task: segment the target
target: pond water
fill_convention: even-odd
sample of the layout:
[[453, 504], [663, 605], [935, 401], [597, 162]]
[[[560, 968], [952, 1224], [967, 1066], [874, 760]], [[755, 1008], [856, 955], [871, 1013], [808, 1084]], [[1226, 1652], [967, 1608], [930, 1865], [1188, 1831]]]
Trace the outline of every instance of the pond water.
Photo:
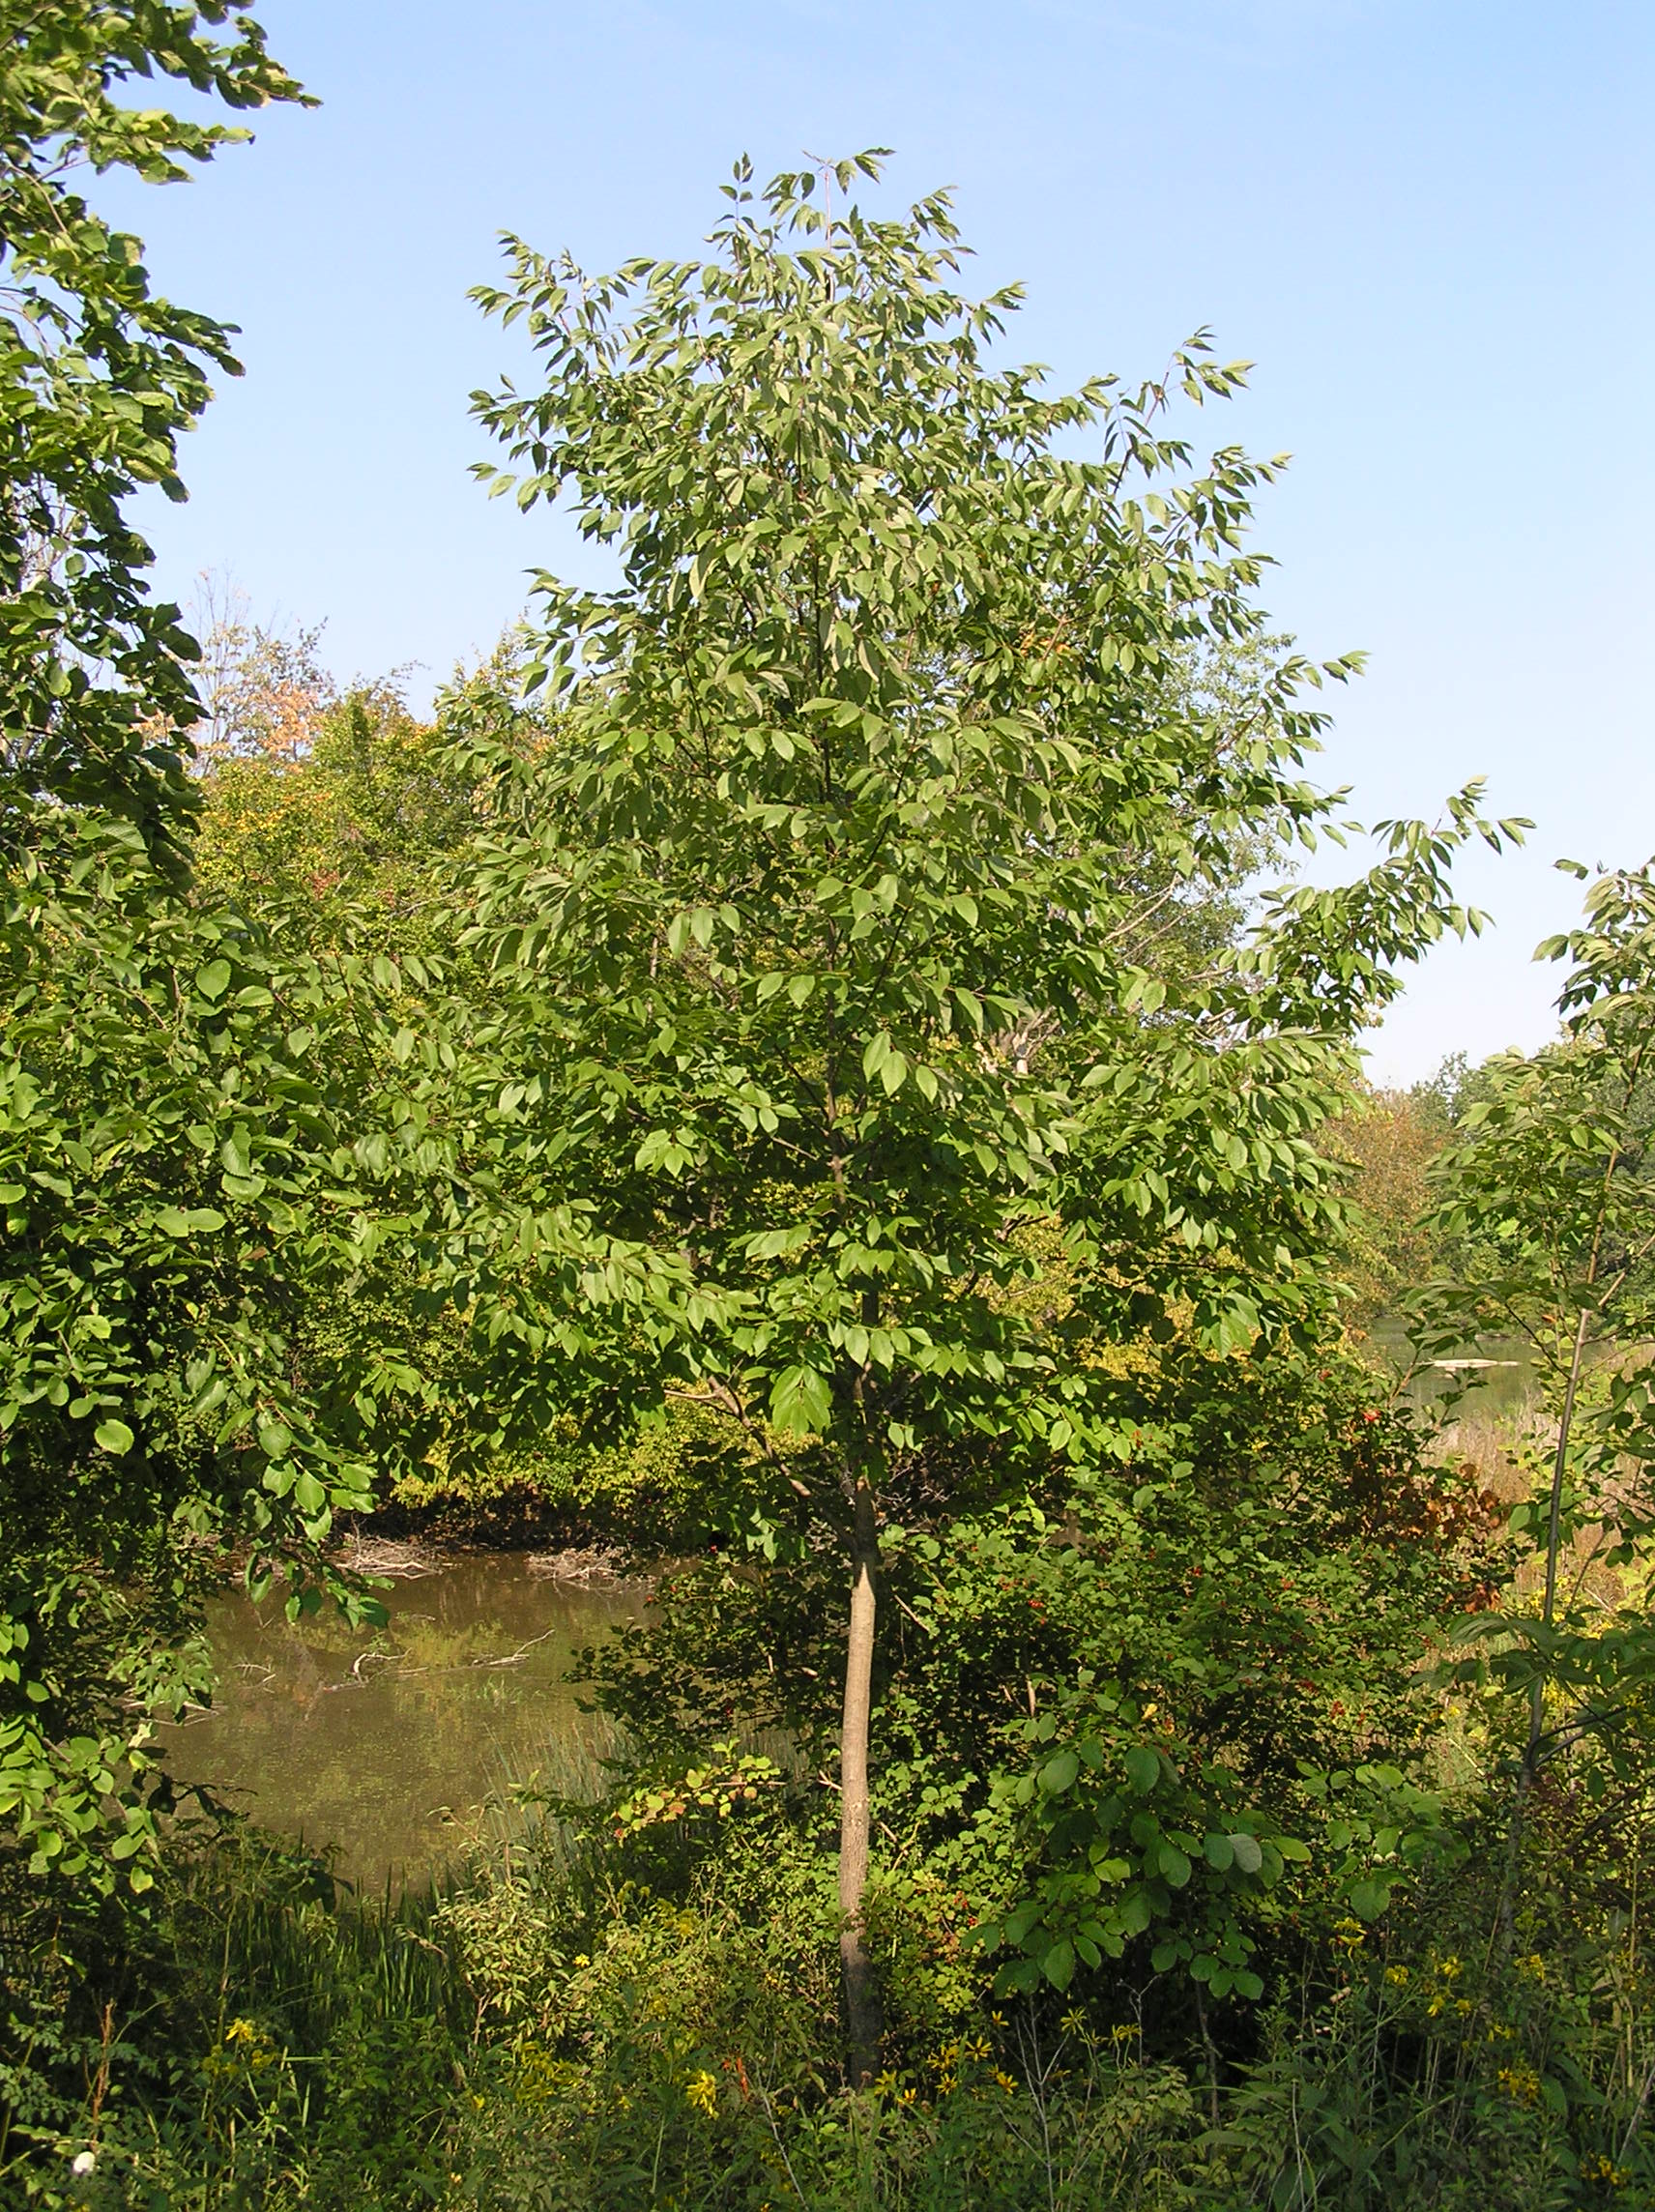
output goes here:
[[[1459, 1417], [1498, 1417], [1520, 1413], [1536, 1387], [1539, 1379], [1530, 1346], [1521, 1337], [1489, 1337], [1465, 1348], [1458, 1365], [1460, 1380], [1470, 1383], [1458, 1409]], [[1371, 1346], [1392, 1369], [1400, 1371], [1408, 1366], [1410, 1351], [1404, 1321], [1396, 1315], [1382, 1315], [1369, 1324], [1367, 1333]], [[1422, 1413], [1439, 1405], [1449, 1382], [1449, 1373], [1441, 1364], [1422, 1369], [1412, 1380], [1405, 1396]]]
[[212, 1707], [161, 1732], [169, 1768], [179, 1783], [202, 1785], [260, 1824], [334, 1850], [336, 1872], [367, 1891], [415, 1879], [461, 1853], [511, 1784], [540, 1773], [554, 1790], [571, 1790], [593, 1773], [602, 1743], [602, 1722], [578, 1710], [574, 1653], [641, 1614], [645, 1593], [636, 1586], [575, 1586], [534, 1572], [528, 1554], [491, 1553], [446, 1557], [379, 1593], [392, 1615], [388, 1629], [354, 1631], [324, 1615], [291, 1625], [274, 1596], [257, 1607], [241, 1592], [224, 1592], [211, 1605], [208, 1622], [220, 1680]]

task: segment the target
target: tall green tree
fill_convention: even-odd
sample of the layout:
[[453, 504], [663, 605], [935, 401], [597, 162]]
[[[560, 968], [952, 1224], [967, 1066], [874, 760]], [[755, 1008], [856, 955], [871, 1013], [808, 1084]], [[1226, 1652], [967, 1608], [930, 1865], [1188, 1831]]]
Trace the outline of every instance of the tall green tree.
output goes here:
[[1445, 888], [1453, 849], [1489, 826], [1463, 793], [1443, 829], [1386, 825], [1386, 857], [1352, 888], [1283, 893], [1249, 941], [1166, 958], [1159, 934], [1184, 905], [1234, 880], [1238, 846], [1313, 835], [1328, 808], [1299, 774], [1322, 720], [1302, 692], [1350, 669], [1266, 652], [1240, 699], [1188, 682], [1192, 656], [1263, 635], [1248, 501], [1272, 472], [1228, 447], [1198, 467], [1170, 414], [1233, 393], [1243, 377], [1192, 341], [1163, 381], [1048, 396], [1038, 372], [993, 359], [1017, 295], [962, 296], [956, 231], [944, 196], [888, 220], [845, 204], [869, 157], [756, 189], [743, 162], [705, 260], [633, 262], [599, 279], [510, 243], [510, 281], [481, 302], [531, 335], [544, 381], [479, 402], [519, 472], [493, 480], [525, 506], [562, 496], [621, 572], [606, 594], [538, 578], [544, 635], [536, 671], [560, 708], [559, 742], [530, 765], [501, 756], [501, 825], [479, 852], [482, 946], [496, 980], [469, 1062], [490, 1171], [454, 1262], [524, 1418], [582, 1386], [612, 1401], [684, 1396], [719, 1410], [772, 1474], [752, 1538], [773, 1548], [800, 1527], [836, 1533], [849, 1589], [838, 1782], [845, 2008], [854, 2075], [873, 2067], [879, 2009], [867, 1954], [868, 1755], [882, 1528], [1008, 1491], [1054, 1459], [1114, 1464], [1083, 1370], [1055, 1361], [1031, 1298], [1043, 1237], [1065, 1254], [1092, 1324], [1118, 1339], [1180, 1324], [1235, 1355], [1317, 1311], [1338, 1195], [1313, 1140], [1349, 1083], [1349, 1040], [1394, 990], [1396, 969], [1445, 928], [1473, 925]]
[[178, 750], [200, 712], [176, 608], [151, 601], [129, 500], [145, 483], [180, 497], [176, 443], [207, 403], [210, 374], [234, 368], [224, 327], [151, 293], [137, 239], [112, 229], [73, 187], [77, 171], [121, 168], [163, 184], [244, 131], [121, 101], [131, 84], [162, 74], [237, 111], [301, 96], [236, 0], [168, 7], [150, 0], [8, 0], [0, 15], [0, 1874], [68, 1872], [92, 1888], [146, 1883], [154, 1842], [150, 1714], [200, 1670], [189, 1647], [201, 1539], [234, 1531], [250, 1544], [256, 1575], [287, 1557], [300, 1582], [318, 1573], [334, 1509], [365, 1499], [363, 1466], [338, 1443], [327, 1384], [294, 1366], [294, 1317], [363, 1263], [370, 1246], [350, 1130], [379, 1032], [363, 966], [321, 966], [188, 893], [189, 824], [195, 800]]

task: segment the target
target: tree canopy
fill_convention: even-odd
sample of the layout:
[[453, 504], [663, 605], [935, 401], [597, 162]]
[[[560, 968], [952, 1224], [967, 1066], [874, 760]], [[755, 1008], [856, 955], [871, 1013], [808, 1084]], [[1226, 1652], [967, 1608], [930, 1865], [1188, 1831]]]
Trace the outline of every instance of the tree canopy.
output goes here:
[[153, 294], [136, 237], [113, 229], [72, 186], [77, 170], [124, 169], [152, 184], [177, 183], [246, 130], [121, 102], [123, 88], [161, 74], [238, 112], [305, 96], [272, 56], [242, 0], [166, 6], [158, 0], [8, 0], [0, 15], [7, 64], [0, 81], [0, 831], [12, 845], [30, 799], [42, 795], [134, 820], [150, 846], [166, 852], [190, 802], [179, 743], [199, 711], [187, 667], [196, 649], [180, 626], [178, 607], [151, 599], [143, 577], [152, 554], [126, 512], [130, 495], [147, 484], [182, 500], [177, 443], [207, 406], [213, 373], [239, 374], [226, 326]]

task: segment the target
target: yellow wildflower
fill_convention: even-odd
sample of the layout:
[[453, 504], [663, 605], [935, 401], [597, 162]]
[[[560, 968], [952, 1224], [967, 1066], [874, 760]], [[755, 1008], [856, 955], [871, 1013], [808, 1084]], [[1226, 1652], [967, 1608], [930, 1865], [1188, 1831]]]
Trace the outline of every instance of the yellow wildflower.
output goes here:
[[1541, 2080], [1532, 2068], [1521, 2061], [1498, 2069], [1496, 2081], [1514, 2100], [1532, 2106], [1538, 2100], [1541, 2089]]
[[239, 2017], [230, 2023], [224, 2038], [225, 2049], [235, 2053], [232, 2059], [219, 2060], [217, 2053], [210, 2054], [206, 2062], [210, 2071], [238, 2063], [250, 2073], [255, 2073], [276, 2062], [278, 2055], [276, 2046], [264, 2030], [253, 2021]]

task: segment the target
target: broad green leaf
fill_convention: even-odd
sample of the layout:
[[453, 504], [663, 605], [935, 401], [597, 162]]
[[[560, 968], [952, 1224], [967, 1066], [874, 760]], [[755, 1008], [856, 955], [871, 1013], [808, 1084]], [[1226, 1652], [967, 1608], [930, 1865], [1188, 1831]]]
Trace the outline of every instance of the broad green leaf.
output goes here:
[[1129, 1786], [1140, 1795], [1147, 1794], [1158, 1784], [1161, 1770], [1159, 1754], [1149, 1747], [1137, 1744], [1128, 1748], [1123, 1758]]
[[1183, 1851], [1164, 1839], [1159, 1846], [1159, 1871], [1174, 1889], [1180, 1889], [1189, 1883], [1192, 1871], [1191, 1861]]
[[1068, 1790], [1076, 1780], [1079, 1769], [1079, 1760], [1075, 1751], [1065, 1749], [1047, 1761], [1040, 1769], [1039, 1780], [1041, 1790], [1049, 1795], [1059, 1795]]
[[181, 1238], [196, 1232], [211, 1233], [225, 1227], [226, 1218], [218, 1209], [210, 1208], [183, 1208], [168, 1207], [160, 1209], [156, 1216], [158, 1226], [168, 1236]]
[[1230, 1834], [1227, 1840], [1231, 1848], [1235, 1864], [1246, 1874], [1258, 1874], [1263, 1864], [1263, 1849], [1257, 1838], [1250, 1833], [1240, 1831]]
[[812, 1369], [797, 1365], [782, 1371], [773, 1382], [769, 1399], [770, 1417], [775, 1427], [787, 1434], [823, 1434], [831, 1420], [831, 1399], [827, 1381]]
[[1040, 1960], [1041, 1970], [1047, 1980], [1059, 1991], [1066, 1991], [1072, 1982], [1075, 1965], [1075, 1954], [1073, 1944], [1066, 1938], [1060, 1938], [1043, 1953]]

